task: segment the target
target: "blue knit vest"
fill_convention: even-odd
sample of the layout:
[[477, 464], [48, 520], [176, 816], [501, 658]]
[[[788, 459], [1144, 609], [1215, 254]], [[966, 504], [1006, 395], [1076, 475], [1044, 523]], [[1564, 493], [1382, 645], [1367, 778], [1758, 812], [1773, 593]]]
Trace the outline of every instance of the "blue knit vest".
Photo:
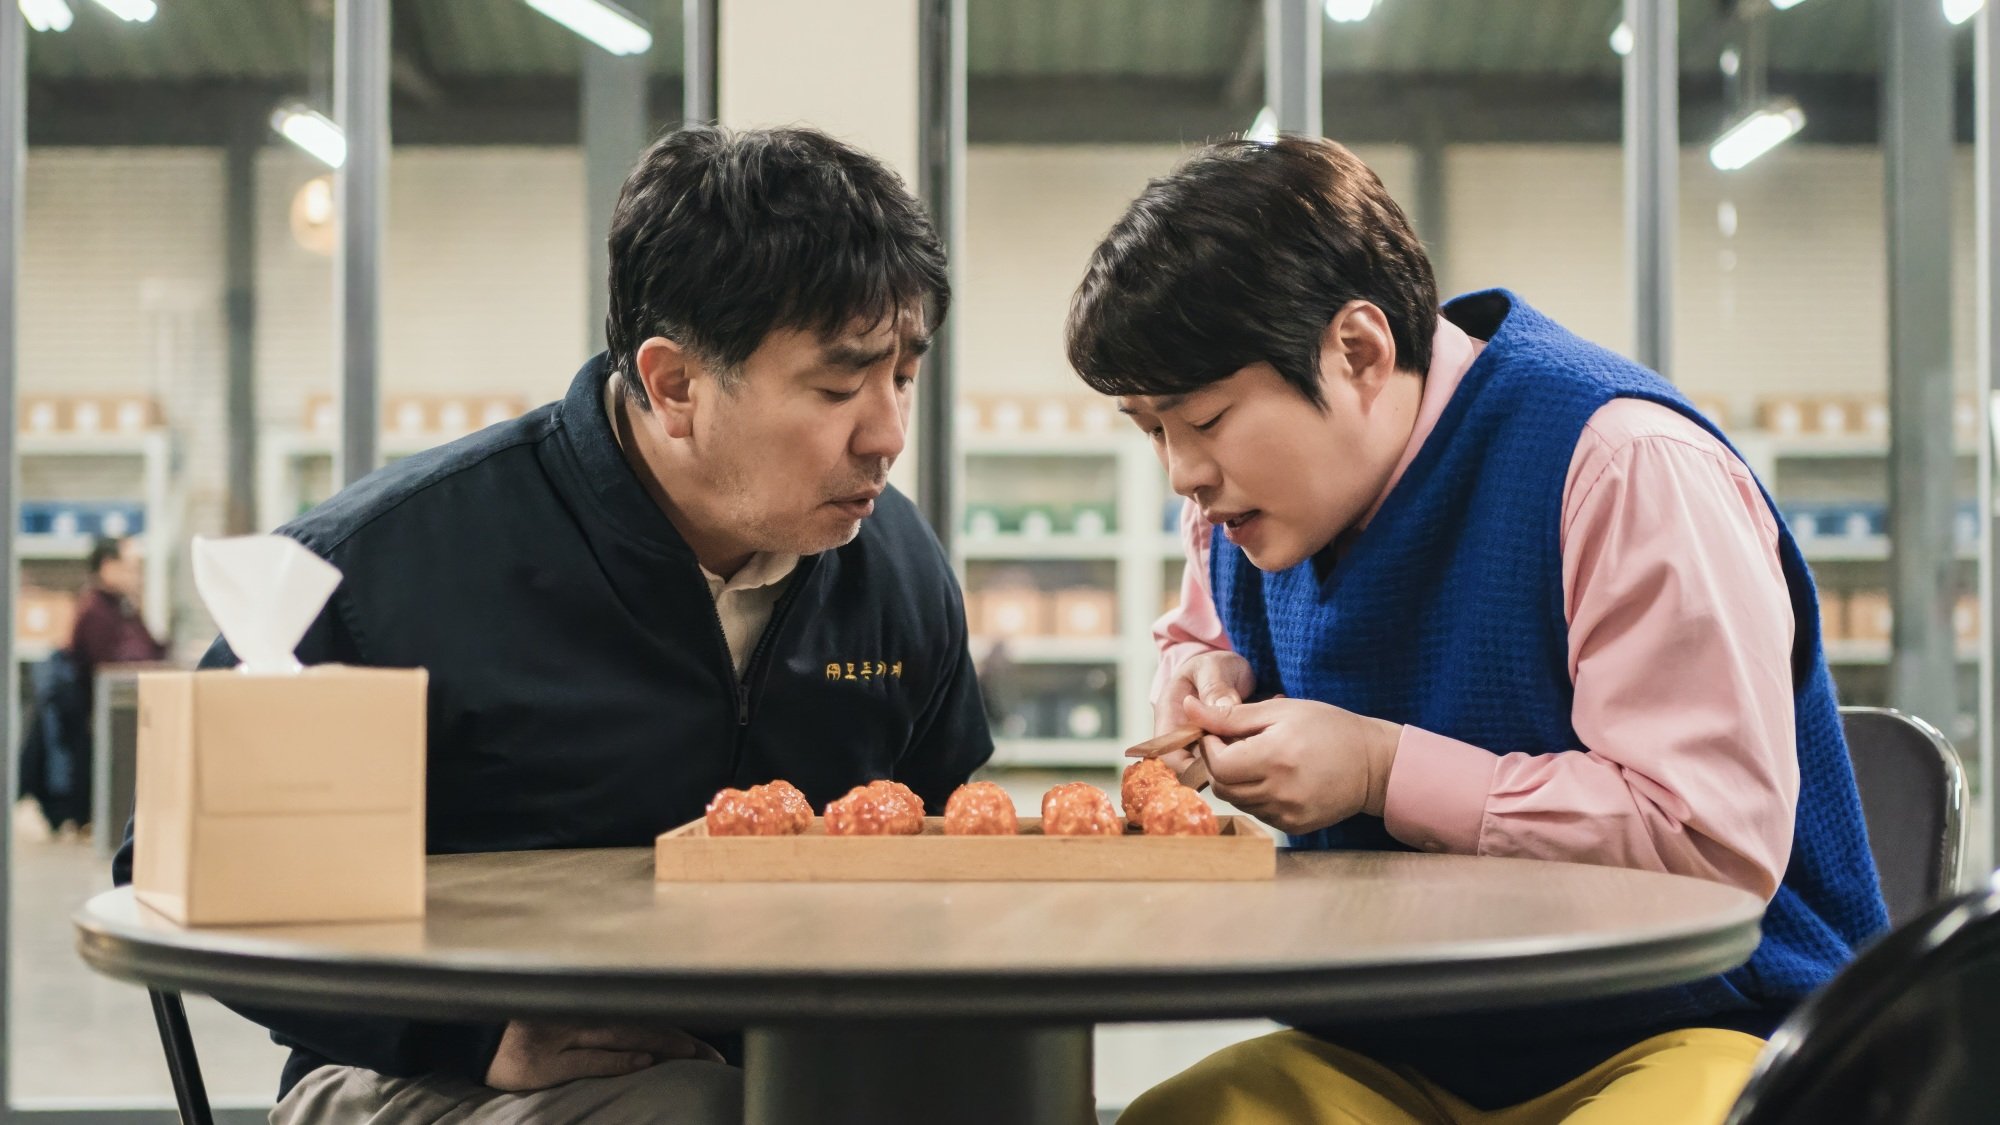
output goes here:
[[[1565, 480], [1583, 427], [1613, 397], [1636, 397], [1675, 409], [1726, 441], [1669, 383], [1628, 360], [1576, 337], [1503, 290], [1460, 297], [1445, 308], [1445, 316], [1487, 342], [1408, 469], [1346, 555], [1326, 571], [1310, 559], [1281, 573], [1262, 574], [1218, 533], [1211, 554], [1212, 587], [1232, 644], [1252, 665], [1259, 695], [1285, 694], [1432, 731], [1502, 754], [1560, 752], [1582, 745], [1570, 723], [1572, 699], [1558, 534]], [[1601, 1039], [1607, 1056], [1623, 1046], [1618, 1031], [1733, 1023], [1725, 1013], [1769, 1012], [1771, 1023], [1888, 925], [1821, 643], [1815, 586], [1795, 541], [1774, 509], [1795, 626], [1792, 659], [1800, 786], [1793, 847], [1784, 880], [1764, 916], [1762, 941], [1747, 964], [1717, 978], [1612, 1001], [1541, 1010], [1532, 1024]], [[1405, 849], [1376, 818], [1363, 816], [1291, 841], [1294, 848]]]

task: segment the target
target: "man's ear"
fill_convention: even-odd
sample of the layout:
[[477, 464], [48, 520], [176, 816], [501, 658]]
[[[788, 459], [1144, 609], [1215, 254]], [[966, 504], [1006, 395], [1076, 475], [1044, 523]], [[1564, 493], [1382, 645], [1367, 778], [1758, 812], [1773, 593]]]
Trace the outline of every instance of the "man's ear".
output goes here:
[[664, 337], [654, 336], [642, 342], [635, 355], [636, 374], [652, 413], [659, 418], [669, 437], [683, 438], [692, 434], [693, 383], [699, 366], [681, 345]]
[[1393, 332], [1383, 311], [1371, 302], [1357, 300], [1350, 302], [1337, 312], [1329, 324], [1322, 338], [1323, 371], [1327, 367], [1326, 360], [1337, 357], [1348, 378], [1353, 381], [1364, 399], [1372, 396], [1396, 371], [1397, 355]]

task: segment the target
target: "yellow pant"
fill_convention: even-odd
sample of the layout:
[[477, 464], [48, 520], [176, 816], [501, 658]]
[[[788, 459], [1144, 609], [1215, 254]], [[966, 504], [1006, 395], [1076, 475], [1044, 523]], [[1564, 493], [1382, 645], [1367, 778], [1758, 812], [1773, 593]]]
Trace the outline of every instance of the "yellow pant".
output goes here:
[[1411, 1071], [1393, 1068], [1294, 1030], [1276, 1033], [1221, 1050], [1142, 1095], [1119, 1119], [1120, 1125], [1583, 1125], [1720, 1125], [1748, 1077], [1764, 1041], [1743, 1033], [1717, 1029], [1690, 1029], [1657, 1036], [1635, 1045], [1557, 1089], [1526, 1102], [1490, 1112], [1478, 1110]]

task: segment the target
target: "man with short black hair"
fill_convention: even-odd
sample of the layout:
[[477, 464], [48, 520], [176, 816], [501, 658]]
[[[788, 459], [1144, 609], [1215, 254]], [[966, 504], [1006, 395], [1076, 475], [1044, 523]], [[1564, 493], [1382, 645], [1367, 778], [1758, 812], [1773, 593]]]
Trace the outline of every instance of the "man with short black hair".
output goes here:
[[1154, 698], [1159, 728], [1197, 725], [1217, 794], [1290, 834], [1294, 847], [1426, 851], [1593, 863], [1683, 874], [1738, 886], [1767, 900], [1762, 942], [1746, 965], [1718, 977], [1622, 997], [1445, 1018], [1396, 1018], [1278, 1033], [1224, 1050], [1141, 1097], [1122, 1119], [1133, 1125], [1623, 1125], [1711, 1125], [1721, 1120], [1772, 1028], [1886, 924], [1820, 637], [1812, 576], [1767, 495], [1716, 427], [1659, 376], [1574, 336], [1507, 291], [1478, 292], [1438, 307], [1430, 265], [1404, 214], [1364, 163], [1330, 140], [1289, 137], [1211, 145], [1147, 188], [1097, 248], [1073, 303], [1068, 342], [1072, 365], [1148, 433], [1185, 505], [1183, 603], [1155, 627], [1163, 658]]
[[[374, 473], [282, 530], [340, 567], [345, 579], [299, 648], [301, 660], [430, 669], [428, 845], [433, 853], [650, 845], [658, 833], [697, 818], [717, 790], [786, 778], [818, 807], [872, 778], [904, 781], [936, 811], [993, 749], [967, 649], [961, 597], [940, 544], [886, 475], [904, 446], [918, 362], [950, 301], [943, 248], [919, 204], [881, 163], [815, 131], [687, 128], [654, 143], [625, 184], [611, 228], [609, 350], [583, 366], [562, 401]], [[728, 1043], [670, 1028], [528, 1022], [475, 1025], [259, 1011], [249, 1013], [292, 1050], [273, 1122], [732, 1122], [740, 1120], [740, 1072], [722, 1062]], [[236, 663], [219, 640], [204, 666]], [[116, 875], [129, 879], [129, 836]]]

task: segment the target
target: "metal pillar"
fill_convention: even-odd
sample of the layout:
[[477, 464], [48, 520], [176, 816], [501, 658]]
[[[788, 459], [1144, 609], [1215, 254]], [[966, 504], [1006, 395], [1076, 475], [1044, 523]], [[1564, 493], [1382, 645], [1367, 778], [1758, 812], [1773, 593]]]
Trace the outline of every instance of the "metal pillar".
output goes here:
[[336, 469], [343, 486], [371, 472], [377, 466], [381, 353], [381, 285], [389, 167], [390, 25], [389, 0], [337, 0], [335, 36], [335, 98], [337, 118], [347, 141], [346, 159], [336, 174], [336, 212], [339, 217], [339, 246], [335, 268], [340, 365], [341, 439]]
[[[225, 214], [227, 366], [226, 411], [227, 454], [225, 530], [233, 536], [271, 529], [256, 527], [258, 507], [256, 491], [258, 443], [254, 351], [255, 342], [256, 160], [266, 128], [261, 118], [238, 123], [226, 152]], [[165, 565], [168, 557], [163, 551], [152, 565]]]
[[1415, 149], [1415, 173], [1414, 196], [1411, 217], [1431, 263], [1441, 300], [1447, 298], [1446, 281], [1449, 229], [1447, 148], [1434, 116], [1428, 116]]
[[713, 123], [718, 120], [717, 43], [719, 0], [683, 0], [683, 122], [687, 124]]
[[1623, 90], [1626, 232], [1634, 314], [1634, 359], [1671, 379], [1672, 303], [1678, 196], [1678, 7], [1674, 0], [1625, 0], [1625, 17], [1635, 42], [1623, 63]]
[[1957, 724], [1954, 606], [1958, 584], [1954, 535], [1955, 475], [1951, 357], [1951, 262], [1949, 225], [1953, 67], [1945, 19], [1935, 3], [1884, 4], [1886, 54], [1883, 119], [1888, 234], [1891, 437], [1889, 460], [1891, 556], [1889, 570], [1894, 617], [1891, 703], [1951, 732]]
[[[921, 0], [919, 11], [919, 195], [928, 208], [951, 263], [950, 275], [955, 292], [962, 277], [958, 259], [963, 246], [964, 152], [966, 133], [966, 0]], [[949, 552], [957, 507], [954, 426], [956, 401], [954, 334], [948, 321], [936, 328], [918, 391], [917, 451], [918, 463], [917, 500], [940, 542]]]
[[647, 143], [647, 55], [615, 56], [589, 43], [581, 44], [582, 60], [581, 135], [583, 139], [587, 208], [586, 351], [596, 352], [605, 346], [609, 298], [607, 284], [609, 268], [608, 234], [617, 197], [628, 174]]
[[1977, 800], [1988, 835], [1986, 853], [1987, 870], [2000, 864], [2000, 802], [1995, 799], [1996, 769], [2000, 769], [2000, 755], [1996, 755], [1996, 719], [2000, 719], [2000, 662], [1995, 659], [1996, 639], [2000, 639], [2000, 584], [1996, 584], [1996, 570], [2000, 570], [2000, 522], [1996, 522], [1996, 503], [2000, 503], [2000, 453], [1995, 444], [2000, 438], [1993, 411], [2000, 398], [2000, 274], [2000, 149], [2000, 66], [2000, 17], [1991, 3], [1976, 18], [1975, 90], [1976, 94], [1975, 131], [1977, 240], [1976, 257], [1979, 385], [1985, 390], [1980, 415], [1979, 482], [1982, 531], [1979, 570], [1979, 584], [1983, 621], [1980, 656]]
[[1322, 135], [1322, 46], [1321, 5], [1315, 0], [1264, 0], [1265, 54], [1265, 104], [1273, 110], [1279, 131], [1315, 136]]
[[[18, 303], [21, 236], [25, 203], [26, 22], [10, 6], [0, 19], [0, 624], [0, 654], [5, 658], [0, 677], [0, 737], [7, 739], [0, 760], [7, 764], [4, 786], [10, 811], [17, 799], [20, 689], [14, 626], [19, 578], [15, 534], [19, 525], [18, 502], [19, 452], [17, 447], [18, 339]], [[10, 956], [0, 970], [0, 1117], [7, 1116], [12, 965]], [[12, 884], [12, 831], [0, 832], [0, 890]], [[11, 936], [11, 895], [0, 893], [0, 940]]]

